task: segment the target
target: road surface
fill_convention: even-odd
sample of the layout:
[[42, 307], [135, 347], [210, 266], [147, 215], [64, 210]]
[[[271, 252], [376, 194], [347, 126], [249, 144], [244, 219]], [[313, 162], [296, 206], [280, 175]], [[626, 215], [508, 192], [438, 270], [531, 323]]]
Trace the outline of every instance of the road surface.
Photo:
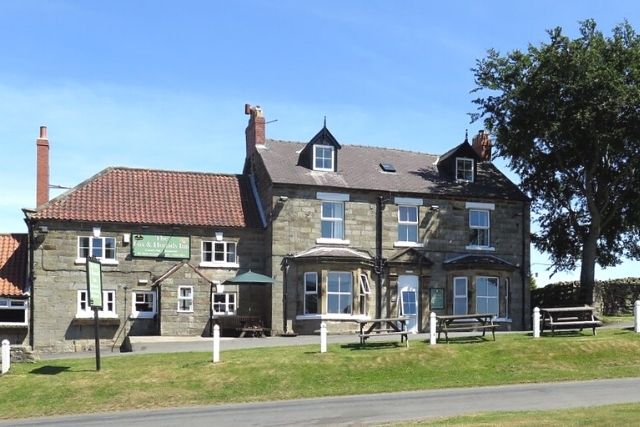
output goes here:
[[137, 411], [19, 420], [0, 422], [0, 426], [66, 426], [109, 427], [117, 426], [162, 427], [185, 425], [189, 427], [212, 426], [220, 427], [231, 426], [311, 426], [372, 425], [389, 422], [491, 411], [544, 410], [602, 405], [618, 403], [640, 402], [640, 378], [514, 385], [422, 391], [308, 399], [270, 402]]

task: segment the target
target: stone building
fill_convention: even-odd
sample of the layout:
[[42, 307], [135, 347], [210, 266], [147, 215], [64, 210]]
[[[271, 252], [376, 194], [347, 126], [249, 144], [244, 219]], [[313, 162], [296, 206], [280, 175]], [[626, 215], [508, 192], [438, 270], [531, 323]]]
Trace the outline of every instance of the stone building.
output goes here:
[[[84, 350], [93, 346], [93, 314], [86, 284], [86, 258], [100, 259], [103, 279], [102, 307], [99, 311], [100, 337], [104, 346], [119, 347], [132, 335], [210, 335], [212, 319], [242, 315], [260, 317], [274, 335], [282, 332], [313, 333], [326, 321], [330, 331], [355, 330], [354, 318], [409, 316], [411, 331], [425, 331], [430, 312], [452, 314], [490, 312], [505, 330], [528, 328], [529, 199], [491, 163], [491, 145], [488, 135], [482, 132], [440, 156], [394, 149], [341, 144], [325, 126], [307, 142], [289, 142], [266, 139], [263, 111], [247, 105], [246, 154], [244, 170], [240, 175], [168, 171], [114, 167], [106, 169], [58, 197], [48, 200], [48, 140], [44, 126], [37, 141], [37, 208], [24, 211], [29, 229], [30, 276], [32, 280], [28, 308], [33, 327], [27, 339], [36, 350]], [[251, 286], [227, 282], [247, 270], [266, 275], [273, 285]]]
[[466, 140], [442, 156], [384, 148], [343, 145], [324, 127], [307, 142], [289, 142], [265, 139], [264, 119], [261, 108], [248, 106], [245, 111], [250, 117], [247, 129], [245, 174], [256, 181], [261, 205], [266, 217], [266, 270], [275, 280], [272, 299], [272, 329], [311, 334], [319, 329], [320, 322], [327, 322], [330, 330], [355, 329], [351, 319], [410, 315], [409, 328], [414, 331], [425, 331], [430, 311], [440, 314], [493, 313], [504, 329], [521, 329], [527, 326], [529, 307], [528, 276], [529, 256], [529, 199], [492, 164], [490, 139], [486, 133], [480, 131], [471, 144]]
[[[64, 194], [49, 201], [47, 168], [38, 167], [38, 208], [25, 212], [32, 241], [31, 249], [33, 282], [31, 311], [34, 326], [30, 341], [36, 350], [77, 351], [92, 348], [94, 341], [94, 316], [87, 292], [86, 261], [89, 256], [101, 261], [103, 294], [99, 317], [101, 346], [120, 347], [129, 335], [210, 335], [212, 316], [247, 313], [267, 319], [269, 292], [264, 286], [248, 293], [238, 285], [219, 286], [242, 271], [264, 272], [262, 224], [252, 194], [251, 184], [246, 176], [123, 168], [107, 168]], [[48, 145], [46, 128], [42, 128], [38, 144], [38, 165], [47, 165]]]

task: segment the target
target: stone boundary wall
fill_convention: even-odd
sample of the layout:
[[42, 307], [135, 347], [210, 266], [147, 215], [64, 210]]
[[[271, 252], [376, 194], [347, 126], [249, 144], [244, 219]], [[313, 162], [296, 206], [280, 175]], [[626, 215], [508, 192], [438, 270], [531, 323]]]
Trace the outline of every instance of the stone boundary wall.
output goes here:
[[[596, 281], [594, 292], [594, 305], [601, 314], [613, 316], [613, 315], [632, 314], [634, 302], [640, 298], [640, 278], [626, 278], [606, 281]], [[579, 302], [579, 281], [561, 282], [548, 285], [545, 287], [532, 290], [532, 305], [535, 307], [557, 307], [581, 305]]]

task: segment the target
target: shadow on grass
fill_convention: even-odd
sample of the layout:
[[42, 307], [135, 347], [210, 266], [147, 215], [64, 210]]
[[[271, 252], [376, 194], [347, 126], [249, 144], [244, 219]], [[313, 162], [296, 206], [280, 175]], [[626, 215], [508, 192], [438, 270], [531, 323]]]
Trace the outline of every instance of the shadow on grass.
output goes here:
[[44, 375], [56, 375], [65, 372], [69, 371], [70, 367], [66, 366], [44, 366], [37, 368], [30, 371], [31, 374]]
[[444, 339], [438, 340], [438, 344], [478, 344], [486, 342], [493, 342], [493, 338], [489, 337], [477, 336], [462, 336], [458, 337], [449, 337], [448, 342]]
[[362, 350], [377, 350], [385, 348], [406, 348], [405, 343], [393, 342], [387, 341], [382, 342], [368, 342], [362, 346], [360, 343], [353, 343], [341, 345], [341, 348], [348, 349], [355, 351]]

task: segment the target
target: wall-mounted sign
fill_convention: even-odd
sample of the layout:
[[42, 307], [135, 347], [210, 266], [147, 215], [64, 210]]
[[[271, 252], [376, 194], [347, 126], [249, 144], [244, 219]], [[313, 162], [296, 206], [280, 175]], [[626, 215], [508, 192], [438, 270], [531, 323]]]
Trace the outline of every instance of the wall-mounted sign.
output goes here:
[[91, 308], [101, 309], [103, 304], [102, 297], [102, 275], [101, 264], [99, 260], [89, 256], [86, 260], [87, 284], [87, 288], [89, 304]]
[[444, 302], [444, 288], [429, 288], [430, 296], [430, 309], [432, 310], [445, 309]]
[[133, 256], [144, 257], [182, 259], [190, 259], [190, 237], [186, 236], [174, 236], [152, 235], [134, 234], [131, 239], [132, 243], [131, 248]]

